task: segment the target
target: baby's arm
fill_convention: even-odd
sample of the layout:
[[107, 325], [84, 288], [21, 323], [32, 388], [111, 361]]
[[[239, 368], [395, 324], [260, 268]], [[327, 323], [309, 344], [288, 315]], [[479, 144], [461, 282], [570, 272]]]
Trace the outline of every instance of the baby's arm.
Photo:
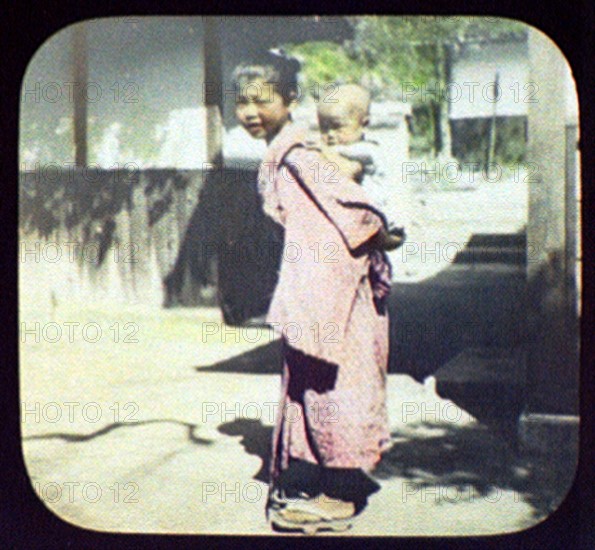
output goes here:
[[334, 148], [326, 146], [322, 148], [322, 152], [326, 159], [335, 166], [339, 172], [356, 181], [360, 182], [363, 172], [363, 165], [356, 160], [352, 160], [341, 154]]
[[375, 142], [364, 140], [350, 146], [351, 151], [344, 152], [340, 149], [341, 153], [352, 159], [357, 155], [359, 159], [365, 159], [364, 163], [362, 184], [373, 203], [384, 215], [390, 233], [404, 241], [405, 234], [402, 222], [401, 210], [397, 207], [399, 198], [395, 194], [395, 173], [388, 163], [387, 152]]
[[[309, 149], [304, 146], [296, 146], [285, 156], [284, 163], [297, 183], [332, 224], [336, 227], [349, 250], [353, 252], [373, 238], [383, 226], [383, 221], [369, 206], [369, 200], [362, 187], [342, 173], [337, 173], [328, 162], [324, 162], [320, 150]], [[314, 166], [320, 174], [314, 178]]]
[[363, 172], [366, 174], [374, 174], [376, 171], [376, 159], [378, 146], [375, 144], [364, 140], [347, 145], [338, 145], [333, 148], [337, 153], [350, 160], [359, 163], [362, 167]]

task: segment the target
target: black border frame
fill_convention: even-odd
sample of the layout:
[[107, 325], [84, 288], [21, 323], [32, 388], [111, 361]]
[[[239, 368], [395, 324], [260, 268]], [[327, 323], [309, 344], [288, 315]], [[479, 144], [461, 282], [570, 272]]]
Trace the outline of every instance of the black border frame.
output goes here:
[[[12, 5], [3, 18], [2, 102], [3, 149], [1, 210], [3, 277], [2, 365], [0, 371], [3, 416], [0, 454], [3, 459], [3, 512], [0, 518], [0, 535], [9, 548], [60, 548], [73, 545], [80, 547], [167, 547], [171, 545], [220, 544], [222, 539], [211, 535], [151, 535], [111, 534], [86, 530], [64, 522], [48, 510], [33, 492], [25, 467], [21, 449], [18, 358], [17, 230], [18, 226], [18, 124], [20, 108], [20, 87], [29, 60], [48, 37], [70, 24], [92, 18], [116, 16], [233, 15], [383, 14], [390, 15], [489, 15], [516, 19], [537, 27], [557, 43], [572, 67], [579, 95], [582, 167], [583, 309], [581, 321], [581, 396], [580, 459], [574, 485], [560, 508], [540, 524], [516, 533], [486, 537], [410, 538], [316, 538], [316, 545], [339, 544], [344, 548], [363, 544], [436, 545], [447, 547], [547, 547], [595, 548], [593, 469], [593, 419], [590, 413], [594, 395], [593, 379], [592, 314], [591, 308], [594, 277], [592, 255], [594, 236], [589, 230], [593, 199], [593, 71], [592, 57], [595, 22], [595, 5], [586, 0], [563, 3], [547, 0], [483, 2], [447, 1], [425, 3], [418, 0], [400, 0], [398, 4], [382, 0], [368, 4], [303, 2], [291, 4], [274, 0], [261, 4], [226, 2], [225, 6], [201, 5], [191, 1], [162, 3], [131, 0], [125, 3], [80, 4], [70, 1]], [[246, 537], [225, 537], [225, 544], [255, 544], [266, 546], [288, 539]]]

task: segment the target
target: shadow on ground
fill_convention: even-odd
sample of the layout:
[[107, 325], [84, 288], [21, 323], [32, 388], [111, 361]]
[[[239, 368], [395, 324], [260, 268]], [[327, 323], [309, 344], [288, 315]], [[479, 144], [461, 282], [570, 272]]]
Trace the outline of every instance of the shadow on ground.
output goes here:
[[[419, 381], [436, 372], [439, 368], [466, 348], [472, 346], [496, 346], [513, 347], [527, 337], [525, 267], [519, 264], [520, 251], [524, 251], [523, 234], [511, 235], [482, 235], [480, 242], [489, 244], [473, 247], [478, 235], [474, 237], [453, 263], [430, 278], [414, 283], [394, 283], [389, 300], [390, 335], [389, 373], [407, 374]], [[281, 373], [281, 353], [279, 341], [274, 341], [250, 351], [212, 365], [196, 367], [199, 371], [231, 372], [257, 374]]]
[[436, 372], [439, 368], [468, 347], [491, 346], [515, 347], [527, 336], [526, 280], [524, 271], [508, 265], [452, 264], [432, 277], [419, 283], [394, 285], [389, 298], [390, 328], [390, 343], [389, 372], [408, 374], [418, 381]]
[[280, 374], [282, 369], [282, 359], [281, 340], [276, 340], [267, 344], [233, 357], [208, 366], [198, 366], [194, 368], [200, 372], [224, 372], [254, 374]]
[[117, 429], [124, 428], [130, 428], [152, 424], [170, 423], [184, 426], [187, 430], [188, 438], [193, 444], [202, 445], [210, 445], [213, 443], [211, 440], [199, 437], [195, 433], [199, 426], [194, 424], [172, 419], [152, 419], [152, 420], [128, 422], [115, 422], [93, 432], [86, 434], [79, 434], [64, 432], [56, 432], [23, 437], [23, 441], [58, 439], [70, 443], [80, 443], [92, 440], [105, 435]]
[[527, 527], [551, 514], [561, 503], [571, 486], [576, 466], [576, 454], [568, 450], [561, 452], [552, 451], [549, 455], [526, 452], [516, 453], [489, 429], [479, 424], [464, 425], [421, 425], [423, 435], [414, 437], [397, 432], [391, 434], [398, 441], [384, 456], [374, 473], [378, 479], [405, 478], [410, 484], [408, 488], [410, 493], [420, 492], [422, 487], [436, 489], [437, 496], [432, 490], [426, 498], [452, 502], [483, 499], [487, 502], [498, 502], [502, 491], [514, 491], [514, 502], [525, 501], [533, 508], [533, 516]]
[[240, 442], [247, 454], [257, 456], [262, 460], [262, 464], [259, 470], [253, 477], [253, 479], [267, 483], [269, 482], [271, 446], [273, 428], [263, 425], [259, 420], [241, 419], [236, 420], [222, 424], [217, 428], [220, 433], [231, 436], [241, 436]]
[[[524, 501], [533, 508], [532, 517], [526, 519], [526, 527], [533, 525], [555, 511], [571, 487], [576, 467], [576, 453], [568, 449], [553, 449], [547, 455], [527, 452], [516, 453], [489, 429], [479, 424], [460, 426], [449, 424], [420, 424], [402, 432], [392, 432], [395, 442], [372, 474], [382, 482], [394, 478], [404, 479], [401, 498], [421, 498], [423, 488], [428, 490], [424, 497], [426, 501], [450, 504], [483, 500], [488, 503], [497, 503], [504, 491], [513, 491], [515, 502]], [[252, 479], [267, 483], [269, 479], [272, 427], [263, 425], [259, 420], [237, 419], [218, 426], [217, 430], [228, 437], [241, 437], [240, 442], [247, 454], [258, 457], [262, 462]], [[24, 437], [25, 441], [57, 439], [70, 443], [85, 443], [121, 428], [129, 428], [152, 424], [171, 423], [187, 427], [189, 441], [198, 445], [213, 445], [213, 441], [196, 436], [197, 425], [170, 419], [156, 419], [131, 423], [114, 423], [88, 434], [78, 434], [58, 432]]]
[[[402, 478], [410, 484], [403, 487], [403, 498], [407, 489], [410, 498], [418, 498], [422, 488], [431, 489], [425, 498], [438, 503], [476, 502], [481, 499], [488, 503], [495, 503], [502, 498], [502, 491], [514, 491], [514, 502], [524, 501], [532, 507], [533, 513], [524, 527], [533, 525], [553, 512], [561, 503], [571, 486], [575, 471], [575, 455], [570, 452], [562, 454], [542, 455], [528, 453], [516, 454], [486, 428], [480, 425], [465, 426], [421, 424], [418, 430], [424, 434], [417, 437], [395, 431], [392, 435], [396, 441], [393, 447], [385, 453], [382, 460], [373, 473], [377, 479], [386, 481], [396, 477]], [[253, 479], [268, 483], [272, 428], [265, 426], [258, 420], [238, 419], [218, 426], [218, 431], [223, 434], [242, 438], [240, 442], [247, 454], [259, 457], [263, 463]]]

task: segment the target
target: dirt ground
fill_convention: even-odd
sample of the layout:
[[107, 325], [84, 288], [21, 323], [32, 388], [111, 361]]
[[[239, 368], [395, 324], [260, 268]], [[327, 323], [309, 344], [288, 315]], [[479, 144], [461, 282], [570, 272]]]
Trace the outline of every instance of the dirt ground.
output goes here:
[[[264, 512], [270, 438], [279, 391], [279, 369], [270, 332], [224, 327], [218, 310], [158, 310], [139, 306], [129, 309], [56, 311], [50, 319], [24, 311], [21, 320], [29, 331], [40, 318], [39, 342], [35, 342], [36, 332], [22, 333], [21, 389], [24, 456], [33, 486], [46, 505], [64, 520], [89, 529], [132, 532], [271, 534]], [[474, 420], [469, 414], [435, 395], [430, 379], [424, 386], [406, 375], [389, 375], [389, 413], [394, 444], [374, 473], [382, 487], [349, 533], [365, 535], [477, 535], [517, 531], [533, 525], [553, 510], [566, 490], [573, 468], [572, 457], [516, 454], [506, 442]], [[59, 341], [55, 341], [57, 327], [76, 322], [82, 325], [73, 328], [72, 341], [65, 329]]]
[[[24, 457], [34, 489], [46, 506], [65, 521], [93, 530], [145, 533], [183, 533], [272, 534], [264, 513], [271, 432], [280, 389], [278, 350], [269, 330], [225, 327], [217, 308], [163, 310], [154, 301], [121, 306], [106, 299], [78, 303], [52, 299], [46, 288], [61, 276], [58, 268], [36, 263], [21, 266], [20, 320], [21, 338], [20, 391]], [[434, 392], [431, 377], [423, 384], [404, 374], [391, 374], [388, 381], [389, 411], [393, 444], [374, 473], [381, 486], [348, 535], [481, 535], [521, 531], [541, 521], [556, 508], [570, 486], [576, 455], [559, 448], [540, 454], [514, 451], [507, 441]], [[510, 182], [473, 192], [444, 192], [417, 196], [420, 225], [409, 233], [414, 242], [465, 242], [473, 232], [518, 232], [526, 218], [526, 188]], [[395, 269], [400, 282], [425, 280], [444, 267], [445, 258], [426, 262], [419, 251]]]

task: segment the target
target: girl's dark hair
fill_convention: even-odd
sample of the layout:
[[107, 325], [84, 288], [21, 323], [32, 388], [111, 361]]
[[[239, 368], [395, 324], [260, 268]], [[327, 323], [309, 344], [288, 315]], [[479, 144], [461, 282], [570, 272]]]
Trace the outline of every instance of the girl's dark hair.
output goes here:
[[301, 68], [301, 64], [298, 59], [289, 55], [283, 49], [272, 49], [267, 52], [267, 60], [264, 64], [240, 65], [234, 70], [232, 77], [234, 84], [240, 87], [246, 83], [257, 78], [263, 79], [266, 82], [273, 84], [286, 103], [292, 102], [298, 95], [298, 75]]

